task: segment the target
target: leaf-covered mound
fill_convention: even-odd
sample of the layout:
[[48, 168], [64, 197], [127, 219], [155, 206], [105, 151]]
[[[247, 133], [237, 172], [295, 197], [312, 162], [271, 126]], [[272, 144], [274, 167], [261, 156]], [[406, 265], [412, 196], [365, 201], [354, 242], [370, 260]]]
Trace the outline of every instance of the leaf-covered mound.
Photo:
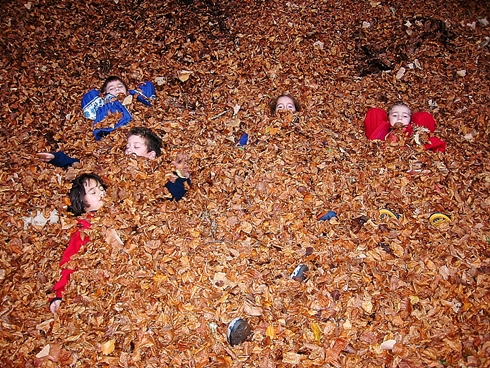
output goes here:
[[[202, 1], [94, 0], [82, 1], [6, 1], [1, 2], [0, 73], [0, 193], [3, 210], [0, 214], [1, 356], [2, 366], [157, 367], [287, 366], [376, 367], [484, 367], [490, 365], [489, 291], [490, 285], [489, 216], [490, 210], [489, 135], [490, 7], [486, 1]], [[76, 222], [66, 209], [70, 181], [78, 172], [97, 172], [108, 182], [108, 203], [93, 221], [91, 241], [74, 260], [79, 268], [70, 281], [59, 313], [53, 317], [46, 304], [59, 274], [58, 263]], [[147, 79], [155, 83], [158, 97], [152, 108], [131, 104], [132, 123], [96, 143], [89, 122], [83, 118], [79, 103], [84, 92], [99, 87], [108, 75], [121, 75], [133, 88]], [[362, 120], [369, 107], [386, 108], [398, 99], [409, 103], [414, 110], [429, 110], [439, 123], [435, 134], [449, 144], [445, 153], [426, 152], [410, 141], [404, 146], [366, 140]], [[150, 127], [163, 137], [165, 154], [155, 161], [145, 162], [122, 155], [129, 126], [139, 125]], [[183, 201], [167, 202], [164, 186], [173, 158], [180, 150], [189, 154], [193, 186]], [[270, 116], [269, 105], [274, 97], [285, 92], [295, 95], [303, 106], [296, 120], [288, 116]], [[35, 152], [59, 150], [81, 159], [81, 166], [66, 171], [34, 160]], [[226, 340], [227, 325], [238, 316], [248, 321], [253, 333], [245, 343], [231, 347]], [[448, 214], [453, 221], [434, 227], [427, 219], [434, 211]], [[290, 279], [291, 272], [301, 263], [309, 268], [305, 282]], [[401, 219], [379, 218], [379, 209], [387, 207]], [[241, 149], [235, 144], [243, 133], [249, 133], [249, 143]], [[329, 221], [316, 220], [330, 209], [338, 215]], [[116, 232], [124, 244], [114, 241]]]

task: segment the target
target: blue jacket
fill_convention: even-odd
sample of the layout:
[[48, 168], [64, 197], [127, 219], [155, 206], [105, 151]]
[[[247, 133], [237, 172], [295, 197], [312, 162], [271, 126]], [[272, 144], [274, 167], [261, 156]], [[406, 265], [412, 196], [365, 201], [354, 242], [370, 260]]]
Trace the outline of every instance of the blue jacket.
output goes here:
[[[83, 95], [81, 106], [85, 116], [87, 118], [94, 121], [94, 135], [96, 140], [100, 140], [100, 139], [114, 130], [129, 123], [132, 119], [131, 115], [125, 106], [114, 96], [107, 94], [104, 98], [99, 91], [94, 89]], [[156, 98], [154, 85], [148, 81], [135, 90], [129, 90], [129, 93], [134, 96], [136, 95], [136, 100], [148, 106], [151, 106], [151, 101]], [[122, 113], [122, 116], [117, 123], [113, 127], [95, 128], [97, 124], [104, 120], [110, 113]]]

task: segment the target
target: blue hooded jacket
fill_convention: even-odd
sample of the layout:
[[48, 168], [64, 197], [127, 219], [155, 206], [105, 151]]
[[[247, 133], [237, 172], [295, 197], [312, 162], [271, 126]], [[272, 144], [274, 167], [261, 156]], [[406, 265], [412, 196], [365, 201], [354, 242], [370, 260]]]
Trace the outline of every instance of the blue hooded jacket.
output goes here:
[[[93, 89], [83, 96], [81, 105], [85, 116], [87, 118], [94, 121], [94, 135], [96, 140], [99, 140], [103, 137], [116, 129], [129, 123], [132, 119], [131, 115], [127, 109], [115, 96], [108, 94], [104, 97], [102, 97], [100, 91]], [[134, 96], [136, 95], [136, 101], [140, 102], [147, 106], [151, 106], [151, 102], [156, 98], [154, 85], [148, 81], [134, 90], [129, 90], [129, 93]], [[113, 127], [95, 128], [97, 124], [104, 120], [110, 114], [120, 112], [122, 115], [118, 122]]]

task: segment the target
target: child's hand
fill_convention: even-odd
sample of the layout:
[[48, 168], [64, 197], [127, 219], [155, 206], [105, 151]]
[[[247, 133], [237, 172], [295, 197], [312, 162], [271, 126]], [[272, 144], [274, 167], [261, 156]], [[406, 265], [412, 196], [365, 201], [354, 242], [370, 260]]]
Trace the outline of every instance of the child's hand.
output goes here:
[[36, 154], [38, 160], [44, 162], [48, 162], [54, 159], [54, 155], [52, 153], [44, 152], [40, 152]]
[[51, 312], [54, 314], [56, 314], [56, 313], [60, 307], [61, 303], [61, 300], [57, 299], [59, 300], [54, 300], [50, 305], [49, 307]]
[[179, 176], [184, 178], [188, 178], [190, 177], [190, 173], [188, 167], [187, 160], [188, 162], [188, 155], [184, 153], [180, 152], [181, 153], [178, 153], [175, 159], [172, 163], [174, 166]]

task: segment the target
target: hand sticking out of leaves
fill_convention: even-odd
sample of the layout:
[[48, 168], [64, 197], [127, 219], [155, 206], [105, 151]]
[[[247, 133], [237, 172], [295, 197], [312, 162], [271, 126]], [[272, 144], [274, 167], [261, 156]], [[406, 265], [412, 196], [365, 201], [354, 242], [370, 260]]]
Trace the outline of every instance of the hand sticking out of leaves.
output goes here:
[[172, 161], [172, 165], [174, 165], [175, 169], [175, 173], [178, 175], [170, 175], [169, 178], [170, 181], [173, 182], [179, 177], [184, 178], [189, 178], [190, 176], [190, 172], [188, 168], [188, 155], [184, 153], [181, 152], [176, 155], [176, 157], [174, 161]]
[[46, 152], [39, 152], [35, 155], [37, 155], [37, 160], [43, 162], [48, 162], [54, 159], [54, 155], [52, 153]]
[[61, 300], [59, 299], [55, 299], [57, 300], [53, 300], [49, 306], [50, 311], [54, 314], [56, 314], [56, 313], [60, 307], [61, 304]]

